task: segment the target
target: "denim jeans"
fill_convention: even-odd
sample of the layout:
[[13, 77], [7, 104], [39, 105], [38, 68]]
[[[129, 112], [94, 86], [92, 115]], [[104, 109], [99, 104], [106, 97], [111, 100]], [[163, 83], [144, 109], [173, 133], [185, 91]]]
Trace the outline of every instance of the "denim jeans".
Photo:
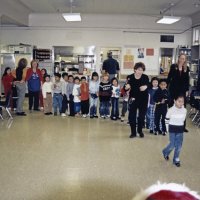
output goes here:
[[62, 98], [63, 100], [62, 94], [54, 93], [53, 96], [53, 104], [54, 112], [57, 112], [57, 108], [59, 108], [59, 112], [61, 113], [62, 105]]
[[125, 115], [128, 109], [128, 101], [123, 101], [121, 115], [123, 117], [125, 117]]
[[74, 110], [75, 114], [80, 113], [81, 109], [81, 102], [74, 102]]
[[90, 95], [90, 116], [96, 116], [97, 114], [97, 110], [98, 98], [92, 98]]
[[101, 116], [105, 116], [110, 114], [109, 107], [110, 109], [110, 102], [108, 101], [104, 101], [100, 102], [100, 114]]
[[112, 97], [111, 100], [112, 108], [111, 113], [111, 117], [117, 117], [115, 118], [119, 117], [119, 98]]
[[165, 156], [169, 156], [169, 155], [174, 148], [175, 148], [174, 152], [173, 163], [176, 163], [180, 161], [179, 159], [179, 155], [181, 150], [183, 139], [183, 133], [171, 133], [170, 131], [169, 136], [169, 138], [170, 142], [167, 147], [163, 149], [163, 155]]

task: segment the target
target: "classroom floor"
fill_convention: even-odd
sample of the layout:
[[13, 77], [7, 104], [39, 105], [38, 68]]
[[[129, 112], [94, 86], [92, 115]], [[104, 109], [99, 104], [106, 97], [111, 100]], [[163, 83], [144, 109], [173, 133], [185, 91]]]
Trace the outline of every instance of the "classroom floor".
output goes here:
[[189, 133], [185, 133], [183, 148], [181, 154], [181, 162], [182, 166], [178, 168], [172, 165], [172, 155], [167, 163], [163, 158], [161, 152], [162, 148], [168, 143], [168, 136], [158, 136], [150, 135], [147, 130], [144, 130], [145, 136], [143, 139], [139, 138], [129, 139], [129, 126], [119, 121], [115, 121], [100, 119], [90, 119], [54, 116], [45, 116], [40, 112], [28, 113], [27, 117], [15, 116], [13, 121], [8, 120], [0, 121], [0, 199], [3, 200], [104, 200], [130, 200], [141, 188], [145, 188], [159, 180], [163, 182], [167, 182], [186, 183], [192, 190], [200, 191], [200, 130], [192, 125], [189, 118], [188, 123]]

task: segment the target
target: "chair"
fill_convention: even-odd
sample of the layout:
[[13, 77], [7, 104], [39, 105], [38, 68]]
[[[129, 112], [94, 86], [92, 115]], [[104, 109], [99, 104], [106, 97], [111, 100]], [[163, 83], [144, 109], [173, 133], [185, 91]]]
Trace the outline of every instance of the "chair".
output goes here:
[[6, 104], [6, 102], [1, 100], [1, 96], [0, 98], [0, 117], [3, 121], [4, 120], [3, 113], [4, 109], [11, 120], [12, 119], [13, 119], [12, 115]]

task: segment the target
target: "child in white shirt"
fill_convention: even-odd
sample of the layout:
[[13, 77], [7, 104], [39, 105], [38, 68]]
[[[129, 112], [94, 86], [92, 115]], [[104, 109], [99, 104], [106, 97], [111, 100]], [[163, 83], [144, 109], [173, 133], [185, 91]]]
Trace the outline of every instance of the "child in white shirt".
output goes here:
[[50, 76], [48, 75], [45, 76], [45, 81], [43, 85], [42, 86], [42, 91], [44, 106], [44, 114], [47, 115], [51, 115], [52, 113], [52, 93], [53, 95], [52, 90], [53, 84], [50, 80]]
[[117, 78], [113, 78], [112, 81], [112, 91], [111, 102], [112, 106], [111, 115], [111, 119], [114, 120], [120, 119], [119, 114], [119, 105], [120, 89], [120, 84], [119, 86]]
[[80, 86], [80, 81], [79, 77], [75, 77], [74, 80], [74, 85], [72, 94], [74, 97], [73, 102], [74, 100], [74, 111], [76, 116], [79, 116], [80, 115], [81, 107], [81, 101]]
[[164, 148], [162, 152], [165, 159], [165, 160], [169, 160], [169, 155], [173, 149], [175, 149], [174, 151], [173, 164], [174, 164], [178, 167], [180, 167], [180, 162], [179, 155], [181, 150], [183, 139], [184, 126], [184, 122], [186, 118], [187, 111], [184, 107], [184, 96], [181, 96], [181, 95], [174, 99], [174, 106], [169, 109], [166, 116], [166, 119], [169, 120], [169, 136], [170, 142], [166, 148]]

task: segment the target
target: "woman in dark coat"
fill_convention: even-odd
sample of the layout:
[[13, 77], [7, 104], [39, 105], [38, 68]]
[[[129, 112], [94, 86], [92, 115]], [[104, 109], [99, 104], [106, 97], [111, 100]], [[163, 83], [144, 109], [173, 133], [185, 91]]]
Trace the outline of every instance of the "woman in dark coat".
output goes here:
[[[176, 64], [172, 64], [168, 76], [167, 81], [169, 86], [170, 100], [171, 98], [169, 106], [173, 106], [175, 97], [179, 95], [184, 95], [185, 99], [185, 107], [186, 105], [186, 97], [188, 96], [189, 88], [189, 68], [187, 65], [187, 56], [184, 54], [180, 54], [178, 58], [178, 62]], [[188, 132], [186, 128], [184, 132]]]

